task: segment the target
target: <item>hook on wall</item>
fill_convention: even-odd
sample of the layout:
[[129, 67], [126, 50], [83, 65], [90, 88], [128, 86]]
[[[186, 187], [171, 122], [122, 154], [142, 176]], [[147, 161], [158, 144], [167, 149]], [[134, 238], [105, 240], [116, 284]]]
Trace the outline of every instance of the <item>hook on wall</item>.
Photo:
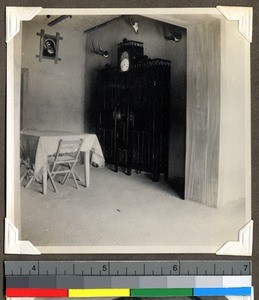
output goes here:
[[101, 47], [99, 41], [98, 44], [99, 49], [96, 49], [93, 42], [92, 43], [93, 49], [94, 53], [95, 53], [106, 58], [110, 57], [109, 56], [109, 52], [107, 50], [103, 50]]
[[125, 17], [127, 21], [132, 27], [133, 28], [135, 33], [138, 34], [139, 26], [138, 22], [134, 21], [133, 19], [128, 16], [125, 16]]
[[163, 25], [163, 30], [164, 38], [167, 40], [171, 40], [175, 42], [179, 42], [181, 40], [182, 36], [181, 32], [180, 31], [178, 26], [174, 25], [169, 25], [169, 24], [167, 25]]

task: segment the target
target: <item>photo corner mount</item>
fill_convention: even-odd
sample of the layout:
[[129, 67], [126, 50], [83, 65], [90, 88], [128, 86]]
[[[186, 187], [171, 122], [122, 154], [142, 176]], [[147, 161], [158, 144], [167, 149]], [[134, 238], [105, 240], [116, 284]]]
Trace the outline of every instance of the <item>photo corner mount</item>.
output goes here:
[[42, 253], [29, 241], [23, 241], [19, 240], [19, 233], [17, 228], [6, 218], [5, 219], [5, 253], [8, 254], [31, 254], [38, 255]]
[[42, 10], [42, 8], [40, 7], [6, 7], [6, 43], [7, 43], [13, 39], [16, 34], [20, 31], [20, 21], [28, 21], [30, 20]]
[[226, 6], [217, 6], [218, 11], [228, 20], [233, 21], [238, 21], [238, 28], [240, 33], [246, 38], [248, 42], [252, 43], [252, 39], [253, 21], [253, 8], [251, 7], [246, 7]]
[[253, 235], [253, 220], [251, 220], [239, 230], [238, 237], [238, 241], [230, 241], [225, 243], [216, 253], [218, 255], [241, 255], [250, 256], [252, 255]]

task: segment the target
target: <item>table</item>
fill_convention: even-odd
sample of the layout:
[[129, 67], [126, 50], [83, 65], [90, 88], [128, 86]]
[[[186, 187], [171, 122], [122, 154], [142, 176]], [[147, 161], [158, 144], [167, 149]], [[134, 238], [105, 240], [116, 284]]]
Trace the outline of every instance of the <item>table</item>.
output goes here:
[[104, 166], [104, 158], [101, 147], [98, 140], [97, 136], [94, 134], [80, 133], [76, 133], [56, 131], [25, 130], [20, 131], [20, 138], [21, 158], [25, 160], [28, 156], [34, 165], [34, 177], [40, 176], [42, 171], [42, 190], [43, 194], [47, 194], [47, 178], [48, 156], [52, 155], [56, 152], [58, 145], [60, 139], [67, 140], [83, 139], [83, 143], [81, 148], [81, 152], [84, 152], [84, 168], [85, 184], [86, 188], [90, 186], [90, 162], [94, 163], [99, 166]]

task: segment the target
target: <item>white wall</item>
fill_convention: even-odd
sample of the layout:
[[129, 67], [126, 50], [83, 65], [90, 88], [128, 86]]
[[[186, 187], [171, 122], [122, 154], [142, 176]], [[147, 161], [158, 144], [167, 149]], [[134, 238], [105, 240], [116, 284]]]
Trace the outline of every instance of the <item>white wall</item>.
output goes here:
[[[24, 128], [47, 130], [57, 130], [73, 132], [84, 132], [84, 112], [85, 102], [84, 91], [85, 83], [84, 79], [85, 65], [85, 35], [81, 32], [57, 26], [50, 27], [46, 26], [45, 27], [34, 21], [24, 22], [23, 27], [22, 62], [22, 68], [26, 68], [29, 70], [28, 77], [28, 98], [25, 105], [24, 112]], [[36, 35], [44, 28], [46, 34], [55, 35], [58, 31], [63, 39], [59, 44], [59, 57], [62, 59], [56, 65], [53, 60], [43, 59], [41, 63], [36, 57], [39, 53], [40, 37]]]
[[186, 173], [185, 198], [191, 200], [213, 207], [217, 207], [218, 197], [218, 172], [219, 150], [220, 105], [220, 24], [219, 20], [215, 19], [209, 22], [204, 22], [192, 26], [187, 29], [187, 126], [186, 149]]
[[223, 204], [240, 201], [248, 201], [247, 197], [250, 193], [249, 181], [250, 147], [250, 118], [250, 80], [250, 43], [242, 36], [238, 30], [238, 26], [237, 21], [233, 21], [221, 20], [221, 41], [222, 45], [221, 50], [221, 116], [220, 139], [219, 187], [219, 204]]

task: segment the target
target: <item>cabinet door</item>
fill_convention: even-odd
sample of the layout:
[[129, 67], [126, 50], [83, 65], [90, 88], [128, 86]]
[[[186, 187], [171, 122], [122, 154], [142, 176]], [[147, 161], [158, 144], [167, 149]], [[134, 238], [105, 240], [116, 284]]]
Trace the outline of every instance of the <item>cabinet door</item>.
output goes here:
[[115, 113], [116, 117], [115, 123], [116, 137], [116, 147], [117, 163], [121, 165], [127, 165], [129, 161], [129, 155], [130, 151], [129, 146], [129, 105], [127, 97], [125, 93], [122, 93], [120, 98], [118, 100]]
[[114, 159], [115, 145], [115, 132], [114, 111], [115, 107], [114, 90], [114, 83], [112, 79], [111, 73], [106, 70], [104, 70], [99, 72], [97, 79], [98, 84], [97, 85], [97, 92], [98, 98], [97, 96], [98, 106], [99, 130], [98, 135], [101, 146], [104, 154], [105, 160], [108, 163], [113, 163]]
[[132, 163], [136, 169], [150, 171], [152, 164], [152, 140], [153, 124], [152, 117], [153, 111], [151, 97], [152, 92], [148, 81], [149, 76], [143, 69], [135, 74], [131, 93], [132, 95], [132, 102], [130, 116], [130, 124], [132, 156]]
[[159, 177], [159, 173], [163, 172], [167, 174], [168, 158], [168, 135], [169, 113], [170, 81], [169, 83], [170, 73], [159, 66], [145, 69], [135, 83], [135, 93], [133, 109], [133, 120], [131, 128], [132, 130], [132, 159], [133, 165], [137, 165], [141, 169], [153, 173], [155, 182]]

